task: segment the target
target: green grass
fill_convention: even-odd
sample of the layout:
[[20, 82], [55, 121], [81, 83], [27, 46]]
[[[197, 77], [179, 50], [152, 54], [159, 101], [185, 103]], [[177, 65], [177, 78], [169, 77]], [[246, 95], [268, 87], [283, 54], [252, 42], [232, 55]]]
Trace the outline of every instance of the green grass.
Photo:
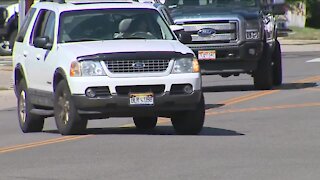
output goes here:
[[311, 28], [305, 27], [306, 28], [292, 27], [288, 27], [292, 30], [286, 38], [285, 36], [285, 39], [302, 40], [320, 40], [320, 29]]

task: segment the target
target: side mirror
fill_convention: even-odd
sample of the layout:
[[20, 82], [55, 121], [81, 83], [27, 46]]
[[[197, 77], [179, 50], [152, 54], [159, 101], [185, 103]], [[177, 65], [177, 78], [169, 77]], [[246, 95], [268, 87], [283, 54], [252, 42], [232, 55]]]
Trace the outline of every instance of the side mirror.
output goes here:
[[173, 31], [178, 38], [179, 41], [183, 43], [190, 43], [192, 40], [192, 38], [190, 34], [184, 31], [183, 26], [177, 25], [170, 25], [171, 30]]
[[47, 37], [38, 37], [34, 39], [34, 46], [38, 48], [41, 48], [50, 50], [52, 48], [52, 44], [49, 39], [49, 37], [45, 36]]
[[272, 13], [275, 15], [284, 15], [286, 11], [285, 10], [285, 4], [284, 3], [282, 4], [273, 4], [272, 7]]
[[184, 30], [183, 26], [179, 25], [170, 25], [170, 29], [174, 32]]

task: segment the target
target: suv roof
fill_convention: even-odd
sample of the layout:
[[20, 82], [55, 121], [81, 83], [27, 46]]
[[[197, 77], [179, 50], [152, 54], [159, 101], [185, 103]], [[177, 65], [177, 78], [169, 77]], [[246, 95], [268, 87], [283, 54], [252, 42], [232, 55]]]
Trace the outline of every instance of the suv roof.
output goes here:
[[[157, 9], [154, 7], [149, 3], [141, 3], [130, 0], [40, 0], [40, 3], [36, 3], [35, 2], [34, 7], [39, 8], [58, 9], [58, 11], [72, 10], [91, 9], [112, 8], [142, 8]], [[53, 3], [56, 5], [52, 6], [52, 4]]]

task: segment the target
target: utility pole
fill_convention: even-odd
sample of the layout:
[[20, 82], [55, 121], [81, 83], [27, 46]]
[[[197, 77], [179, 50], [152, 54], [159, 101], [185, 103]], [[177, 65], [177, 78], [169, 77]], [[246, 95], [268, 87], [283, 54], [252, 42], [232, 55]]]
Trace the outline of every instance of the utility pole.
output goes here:
[[21, 26], [21, 22], [22, 23], [24, 19], [26, 14], [30, 8], [31, 6], [34, 2], [34, 0], [19, 0], [19, 30]]

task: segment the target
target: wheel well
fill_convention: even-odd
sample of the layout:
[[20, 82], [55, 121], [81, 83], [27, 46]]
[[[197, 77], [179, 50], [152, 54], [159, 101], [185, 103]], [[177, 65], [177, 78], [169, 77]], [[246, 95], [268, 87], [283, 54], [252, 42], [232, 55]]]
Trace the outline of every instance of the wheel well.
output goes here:
[[14, 85], [18, 85], [21, 80], [24, 79], [24, 74], [22, 69], [20, 65], [19, 65], [15, 68], [14, 75]]
[[58, 69], [58, 71], [57, 69], [54, 76], [53, 85], [53, 89], [55, 92], [57, 84], [61, 81], [65, 79], [65, 74], [62, 70]]

